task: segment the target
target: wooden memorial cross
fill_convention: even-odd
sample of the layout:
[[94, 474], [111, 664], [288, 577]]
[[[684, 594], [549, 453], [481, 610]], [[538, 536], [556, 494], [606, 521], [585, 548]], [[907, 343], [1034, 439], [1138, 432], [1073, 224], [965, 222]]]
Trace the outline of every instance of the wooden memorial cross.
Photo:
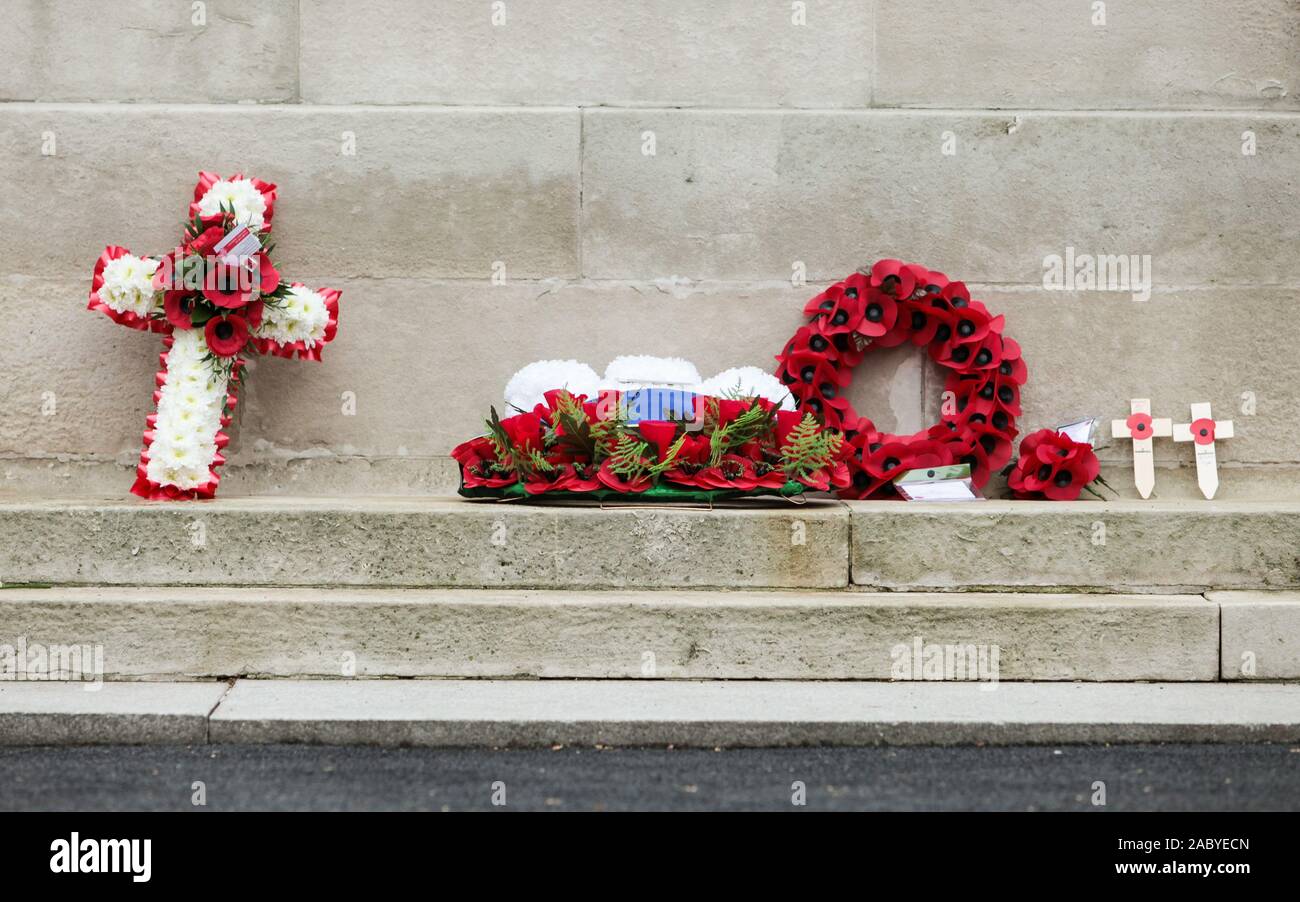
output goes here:
[[1149, 498], [1154, 488], [1155, 478], [1153, 443], [1154, 437], [1170, 437], [1173, 433], [1172, 421], [1167, 418], [1153, 419], [1150, 413], [1151, 409], [1150, 399], [1131, 399], [1131, 414], [1126, 420], [1112, 420], [1112, 435], [1115, 439], [1130, 438], [1133, 444], [1134, 477], [1137, 488], [1142, 498]]
[[1173, 425], [1173, 437], [1176, 442], [1194, 442], [1198, 484], [1206, 499], [1213, 499], [1219, 485], [1215, 445], [1216, 439], [1229, 439], [1235, 437], [1232, 420], [1218, 421], [1213, 419], [1209, 402], [1190, 404], [1192, 423]]

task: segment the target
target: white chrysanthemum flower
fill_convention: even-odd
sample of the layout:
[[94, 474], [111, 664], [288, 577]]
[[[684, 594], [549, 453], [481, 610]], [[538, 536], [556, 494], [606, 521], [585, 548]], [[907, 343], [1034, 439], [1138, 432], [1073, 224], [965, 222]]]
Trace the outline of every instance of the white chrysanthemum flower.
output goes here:
[[187, 490], [208, 484], [214, 479], [211, 468], [217, 452], [216, 439], [227, 391], [226, 381], [213, 377], [210, 361], [206, 360], [207, 346], [202, 330], [176, 330], [167, 358], [166, 380], [161, 390], [146, 474], [149, 479], [161, 485]]
[[293, 286], [279, 303], [265, 305], [262, 323], [252, 333], [255, 337], [271, 340], [279, 344], [289, 344], [302, 340], [308, 349], [325, 341], [329, 318], [329, 311], [324, 295], [305, 287]]
[[531, 363], [517, 371], [508, 382], [504, 394], [506, 409], [502, 416], [511, 415], [518, 411], [531, 411], [536, 405], [545, 401], [544, 392], [556, 389], [564, 389], [575, 395], [585, 395], [591, 400], [595, 400], [599, 386], [599, 375], [589, 366], [572, 359], [566, 360], [544, 360]]
[[779, 403], [781, 408], [791, 410], [795, 409], [794, 399], [788, 389], [773, 375], [757, 367], [748, 366], [727, 369], [700, 384], [701, 393], [711, 396], [729, 398], [748, 398], [761, 397], [774, 403]]
[[145, 318], [156, 308], [161, 307], [161, 293], [153, 289], [152, 280], [159, 265], [159, 261], [127, 254], [108, 262], [102, 272], [103, 283], [99, 291], [99, 298], [117, 313], [132, 313]]
[[220, 215], [223, 207], [234, 210], [236, 221], [247, 225], [254, 230], [260, 230], [265, 223], [266, 199], [250, 180], [244, 179], [229, 180], [221, 179], [213, 184], [200, 200], [198, 206], [199, 214], [204, 217]]
[[699, 372], [693, 363], [679, 358], [642, 355], [628, 355], [615, 358], [606, 368], [604, 376], [605, 384], [615, 388], [657, 386], [692, 388], [700, 382]]

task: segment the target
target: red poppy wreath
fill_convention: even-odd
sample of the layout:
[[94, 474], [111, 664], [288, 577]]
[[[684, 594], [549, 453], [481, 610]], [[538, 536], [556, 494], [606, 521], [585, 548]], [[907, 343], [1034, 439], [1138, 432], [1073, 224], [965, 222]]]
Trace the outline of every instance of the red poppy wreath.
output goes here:
[[[1028, 376], [1018, 343], [1003, 335], [1004, 317], [991, 314], [982, 302], [971, 299], [965, 284], [919, 266], [888, 258], [833, 285], [809, 301], [804, 309], [811, 322], [800, 328], [778, 356], [777, 374], [802, 408], [817, 415], [826, 426], [843, 432], [852, 485], [838, 491], [845, 498], [892, 497], [894, 478], [910, 469], [968, 463], [974, 483], [981, 487], [1010, 460], [1020, 408], [1020, 391]], [[939, 422], [911, 436], [880, 433], [869, 419], [859, 415], [845, 396], [853, 371], [872, 348], [909, 344], [926, 347], [930, 358], [948, 371]]]

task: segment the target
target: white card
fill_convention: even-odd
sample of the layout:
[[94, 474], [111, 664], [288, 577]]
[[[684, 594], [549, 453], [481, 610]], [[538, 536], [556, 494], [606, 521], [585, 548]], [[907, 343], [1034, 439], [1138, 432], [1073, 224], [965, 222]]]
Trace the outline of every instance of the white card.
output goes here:
[[921, 482], [902, 485], [896, 484], [897, 491], [908, 501], [968, 501], [983, 500], [982, 496], [974, 489], [969, 479], [948, 479], [929, 482]]
[[1086, 418], [1058, 427], [1057, 432], [1066, 436], [1076, 443], [1084, 443], [1093, 444], [1099, 420], [1095, 418]]
[[215, 254], [222, 263], [229, 264], [240, 264], [247, 258], [261, 249], [261, 243], [257, 236], [245, 225], [240, 225], [223, 237], [214, 247]]

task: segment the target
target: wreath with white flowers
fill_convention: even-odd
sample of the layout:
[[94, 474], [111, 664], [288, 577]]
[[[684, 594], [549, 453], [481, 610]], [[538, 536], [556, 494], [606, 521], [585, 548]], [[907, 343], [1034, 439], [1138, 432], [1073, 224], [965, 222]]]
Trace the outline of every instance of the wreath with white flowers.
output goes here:
[[[981, 487], [1010, 460], [1026, 370], [1018, 343], [1003, 334], [1004, 321], [972, 297], [964, 284], [915, 264], [884, 260], [827, 288], [804, 306], [810, 319], [781, 350], [775, 378], [751, 367], [734, 368], [703, 381], [691, 363], [673, 358], [621, 357], [610, 364], [603, 380], [591, 367], [573, 360], [537, 361], [516, 372], [504, 392], [508, 417], [502, 420], [493, 409], [486, 434], [461, 444], [451, 453], [461, 466], [462, 494], [472, 497], [646, 493], [653, 497], [714, 497], [771, 492], [833, 491], [846, 499], [895, 495], [893, 479], [911, 469], [969, 463], [973, 484]], [[940, 423], [912, 435], [885, 434], [856, 412], [845, 394], [854, 370], [871, 348], [908, 344], [926, 348], [930, 358], [948, 370]], [[699, 413], [696, 427], [654, 416], [627, 416], [627, 401], [679, 389]]]
[[[799, 329], [779, 354], [776, 375], [796, 399], [801, 410], [813, 412], [826, 427], [841, 430], [851, 451], [847, 459], [852, 484], [838, 492], [844, 498], [888, 497], [894, 494], [893, 480], [907, 470], [969, 463], [974, 484], [981, 487], [1010, 460], [1020, 408], [1020, 392], [1028, 373], [1018, 343], [1003, 334], [1004, 317], [993, 315], [980, 301], [972, 299], [964, 283], [918, 265], [887, 258], [832, 285], [806, 303], [809, 323]], [[948, 371], [940, 422], [911, 436], [883, 433], [856, 412], [845, 394], [854, 370], [872, 348], [909, 344], [926, 348], [930, 358]]]

